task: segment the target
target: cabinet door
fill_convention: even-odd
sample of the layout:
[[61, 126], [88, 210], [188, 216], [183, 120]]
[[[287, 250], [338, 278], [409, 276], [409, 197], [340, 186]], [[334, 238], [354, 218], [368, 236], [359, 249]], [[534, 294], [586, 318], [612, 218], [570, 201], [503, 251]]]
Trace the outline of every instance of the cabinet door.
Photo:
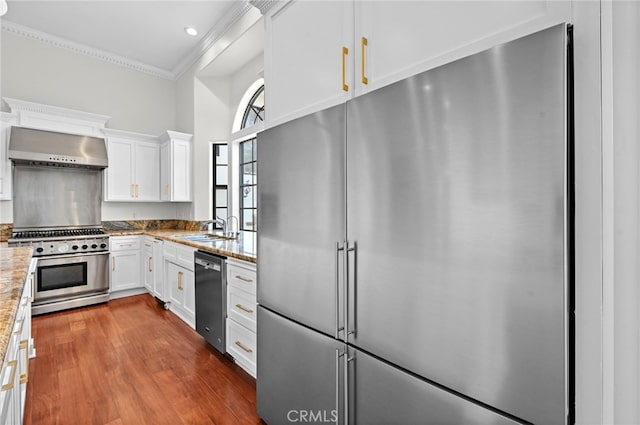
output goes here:
[[168, 142], [161, 145], [160, 150], [160, 192], [161, 200], [166, 201], [171, 201], [171, 156], [170, 154], [171, 144], [172, 143]]
[[[354, 86], [356, 95], [382, 86], [420, 72], [555, 24], [570, 20], [570, 1], [495, 1], [489, 2], [465, 1], [355, 1], [355, 66], [356, 76]], [[363, 46], [362, 36], [367, 39], [367, 45]], [[363, 81], [363, 74], [368, 80], [367, 85]], [[364, 69], [362, 55], [364, 51]]]
[[[281, 122], [343, 102], [350, 96], [352, 81], [353, 2], [312, 2], [292, 0], [280, 9], [270, 12], [266, 17], [265, 60], [265, 70], [266, 92], [269, 99], [269, 104], [266, 117], [269, 125]], [[343, 72], [343, 46], [349, 50], [344, 59], [345, 68]], [[343, 73], [348, 89], [343, 91]]]
[[144, 250], [142, 268], [142, 273], [144, 277], [144, 285], [147, 290], [152, 294], [154, 289], [154, 275], [153, 252], [153, 242], [146, 240], [144, 242]]
[[191, 201], [191, 143], [180, 141], [173, 142], [172, 159], [171, 198], [172, 201]]
[[135, 153], [134, 144], [130, 141], [114, 138], [107, 140], [109, 162], [109, 166], [106, 171], [107, 188], [105, 196], [105, 200], [112, 201], [129, 201], [133, 199], [134, 191], [133, 185], [134, 181], [133, 170], [133, 164]]
[[178, 308], [183, 309], [185, 297], [184, 284], [184, 269], [172, 262], [166, 262], [166, 276], [167, 288], [172, 309], [177, 307]]
[[153, 259], [152, 263], [153, 275], [153, 295], [162, 301], [166, 301], [167, 298], [164, 283], [164, 272], [163, 267], [164, 263], [163, 258], [163, 241], [155, 239], [153, 241], [153, 251], [152, 255]]
[[11, 126], [2, 120], [0, 130], [0, 200], [10, 200], [12, 196], [11, 174], [12, 166], [11, 162], [8, 158], [8, 145]]
[[187, 315], [189, 319], [190, 324], [195, 324], [195, 285], [194, 272], [186, 269], [182, 269], [181, 272], [183, 273], [181, 278], [184, 295], [184, 305], [183, 303], [184, 310]]
[[111, 291], [116, 291], [141, 287], [140, 264], [140, 252], [138, 250], [134, 251], [111, 252], [111, 271], [110, 275], [111, 283]]
[[145, 143], [136, 143], [135, 179], [134, 184], [136, 185], [134, 192], [136, 201], [156, 201], [160, 200], [160, 192], [159, 183], [160, 185], [159, 147], [157, 144]]

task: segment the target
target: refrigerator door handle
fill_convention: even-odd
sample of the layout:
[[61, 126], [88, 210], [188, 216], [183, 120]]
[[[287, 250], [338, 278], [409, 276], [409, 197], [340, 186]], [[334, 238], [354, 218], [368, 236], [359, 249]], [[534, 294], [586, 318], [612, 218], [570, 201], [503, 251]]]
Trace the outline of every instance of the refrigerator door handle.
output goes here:
[[339, 339], [339, 333], [344, 330], [344, 327], [340, 327], [340, 262], [340, 255], [341, 251], [344, 252], [344, 245], [341, 247], [339, 242], [336, 242], [335, 251], [335, 313], [336, 311], [335, 320], [335, 339]]
[[[348, 242], [345, 242], [345, 277], [343, 310], [345, 327], [345, 341], [347, 341], [349, 335], [355, 335], [356, 331], [354, 326], [352, 329], [349, 325], [349, 312], [354, 313], [354, 320], [355, 318], [355, 298], [356, 290], [355, 292], [356, 276], [356, 263], [357, 245], [355, 241], [350, 248]], [[349, 255], [352, 251], [354, 259], [353, 264], [353, 297], [349, 297], [350, 270], [349, 267]]]
[[346, 354], [342, 353], [338, 347], [335, 350], [335, 413], [337, 418], [339, 414], [340, 392], [340, 358]]
[[343, 355], [344, 367], [344, 378], [343, 382], [344, 386], [343, 390], [344, 402], [344, 425], [349, 425], [349, 383], [348, 379], [349, 373], [349, 363], [354, 359], [355, 355], [350, 357], [349, 356], [349, 349], [345, 348]]

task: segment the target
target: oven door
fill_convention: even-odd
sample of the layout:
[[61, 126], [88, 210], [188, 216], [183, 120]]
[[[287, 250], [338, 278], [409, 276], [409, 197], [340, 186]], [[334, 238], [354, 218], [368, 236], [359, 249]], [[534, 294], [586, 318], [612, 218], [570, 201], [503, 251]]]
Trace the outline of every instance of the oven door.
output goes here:
[[39, 257], [38, 262], [35, 285], [34, 304], [55, 299], [65, 299], [94, 293], [107, 292], [109, 288], [108, 275], [108, 252], [80, 254], [51, 257]]

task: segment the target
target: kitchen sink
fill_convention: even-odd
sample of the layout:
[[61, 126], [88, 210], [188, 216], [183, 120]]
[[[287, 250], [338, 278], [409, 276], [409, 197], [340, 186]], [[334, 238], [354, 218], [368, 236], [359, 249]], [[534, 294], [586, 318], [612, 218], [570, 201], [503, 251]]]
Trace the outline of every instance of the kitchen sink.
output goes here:
[[183, 235], [185, 234], [174, 235], [175, 238], [194, 242], [210, 242], [220, 240], [226, 240], [227, 238], [221, 235], [205, 233], [206, 234], [191, 234]]

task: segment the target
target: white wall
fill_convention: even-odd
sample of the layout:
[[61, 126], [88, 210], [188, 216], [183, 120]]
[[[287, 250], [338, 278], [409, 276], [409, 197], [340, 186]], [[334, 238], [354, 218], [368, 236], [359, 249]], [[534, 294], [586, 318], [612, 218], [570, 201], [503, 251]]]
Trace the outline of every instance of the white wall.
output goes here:
[[[153, 76], [116, 65], [43, 42], [11, 33], [2, 32], [1, 41], [0, 95], [12, 98], [111, 116], [106, 127], [115, 128], [154, 135], [158, 135], [167, 130], [182, 130], [176, 127], [176, 82]], [[187, 218], [180, 216], [181, 206], [165, 203], [144, 204], [130, 203], [103, 203], [103, 220], [158, 218]], [[12, 201], [0, 201], [1, 222], [12, 222]], [[3, 104], [1, 109], [8, 111], [8, 106]]]

